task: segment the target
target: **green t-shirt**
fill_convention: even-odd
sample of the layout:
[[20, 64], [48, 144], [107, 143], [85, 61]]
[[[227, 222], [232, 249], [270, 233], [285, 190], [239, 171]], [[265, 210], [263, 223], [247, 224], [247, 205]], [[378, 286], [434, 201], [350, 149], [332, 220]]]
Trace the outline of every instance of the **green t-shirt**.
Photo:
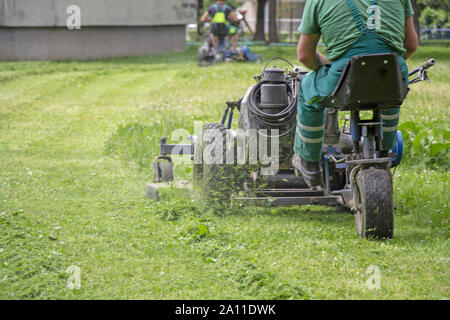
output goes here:
[[[348, 50], [359, 36], [360, 32], [347, 5], [345, 0], [307, 0], [304, 10], [301, 24], [299, 28], [300, 32], [308, 34], [322, 34], [322, 38], [327, 48], [327, 57], [332, 61], [336, 60]], [[374, 12], [368, 9], [371, 0], [353, 0], [366, 27], [369, 22], [374, 23], [375, 27], [375, 32], [380, 35], [391, 48], [402, 56], [406, 51], [404, 47], [405, 22], [405, 18], [414, 14], [410, 0], [383, 0], [378, 1], [378, 15], [371, 16], [369, 20], [367, 11]], [[377, 16], [375, 20], [373, 16]]]

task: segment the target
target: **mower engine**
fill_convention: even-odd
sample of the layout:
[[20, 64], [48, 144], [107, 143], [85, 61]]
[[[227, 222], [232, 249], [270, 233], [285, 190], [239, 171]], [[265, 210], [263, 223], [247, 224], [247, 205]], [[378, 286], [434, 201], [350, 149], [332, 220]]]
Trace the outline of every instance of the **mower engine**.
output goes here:
[[[253, 173], [253, 181], [256, 175], [263, 180], [262, 183], [270, 181], [271, 187], [291, 185], [303, 186], [303, 180], [296, 177], [291, 169], [291, 159], [293, 155], [293, 143], [295, 134], [296, 122], [296, 104], [297, 90], [299, 83], [299, 76], [297, 67], [288, 73], [278, 68], [269, 68], [264, 70], [261, 74], [255, 77], [257, 84], [250, 87], [242, 100], [240, 107], [240, 115], [238, 125], [239, 131], [248, 134], [256, 131], [258, 138], [258, 146], [260, 147], [263, 139], [267, 139], [267, 149], [270, 150], [274, 139], [278, 139], [279, 154], [275, 155], [267, 155], [278, 159], [278, 173], [271, 177], [264, 177], [259, 173]], [[249, 141], [247, 138], [247, 154], [250, 150]], [[286, 175], [290, 175], [289, 179]]]

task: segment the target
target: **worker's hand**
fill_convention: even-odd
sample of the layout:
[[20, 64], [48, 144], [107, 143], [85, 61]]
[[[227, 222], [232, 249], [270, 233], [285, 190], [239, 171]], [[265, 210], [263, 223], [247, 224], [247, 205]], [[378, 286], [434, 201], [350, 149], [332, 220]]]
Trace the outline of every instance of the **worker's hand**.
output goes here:
[[201, 18], [201, 22], [210, 22], [212, 20], [207, 11], [206, 11]]
[[232, 22], [238, 22], [242, 20], [239, 18], [240, 14], [238, 13], [239, 14], [235, 14], [234, 12], [230, 13], [229, 18], [229, 20]]
[[237, 12], [236, 16], [239, 21], [241, 21], [245, 19], [245, 15], [247, 11], [246, 9], [238, 9]]

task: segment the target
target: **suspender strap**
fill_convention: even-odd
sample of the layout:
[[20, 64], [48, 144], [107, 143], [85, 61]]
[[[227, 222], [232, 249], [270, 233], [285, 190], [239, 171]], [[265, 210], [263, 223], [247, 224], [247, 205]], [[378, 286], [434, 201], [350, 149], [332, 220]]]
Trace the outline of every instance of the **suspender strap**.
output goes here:
[[[350, 10], [353, 16], [355, 22], [358, 28], [361, 33], [366, 33], [367, 31], [367, 30], [359, 13], [358, 9], [352, 0], [346, 0], [346, 3]], [[371, 0], [372, 3], [373, 0]]]
[[222, 10], [220, 11], [218, 8], [218, 7], [217, 3], [213, 5], [216, 13], [218, 12], [225, 12], [227, 7], [227, 6], [225, 3], [222, 7]]

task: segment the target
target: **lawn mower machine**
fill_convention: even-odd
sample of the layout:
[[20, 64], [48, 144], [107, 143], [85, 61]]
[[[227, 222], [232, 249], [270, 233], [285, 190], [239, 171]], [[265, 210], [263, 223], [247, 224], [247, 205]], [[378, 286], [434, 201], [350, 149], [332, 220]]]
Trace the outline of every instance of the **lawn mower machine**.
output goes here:
[[199, 47], [198, 52], [198, 58], [199, 66], [210, 66], [216, 63], [225, 62], [231, 62], [235, 61], [246, 62], [262, 62], [262, 55], [258, 54], [254, 54], [247, 46], [238, 47], [234, 53], [231, 49], [231, 45], [228, 40], [226, 36], [218, 36], [218, 52], [215, 52], [212, 42], [208, 34], [206, 37], [205, 42]]
[[[217, 28], [215, 31], [211, 30], [207, 33], [204, 43], [198, 48], [198, 58], [199, 66], [209, 66], [215, 64], [213, 63], [238, 61], [245, 62], [262, 62], [262, 55], [253, 53], [247, 46], [237, 47], [235, 53], [232, 49], [231, 40], [234, 34], [242, 34], [241, 23], [239, 27], [227, 25], [222, 26], [221, 28]], [[246, 10], [238, 10], [237, 15], [238, 20], [244, 22], [252, 35], [253, 33], [245, 18]], [[215, 50], [209, 34], [213, 33], [217, 36], [218, 44], [218, 48], [217, 53]], [[210, 29], [210, 23], [205, 24], [205, 29]]]
[[[193, 186], [211, 206], [234, 206], [254, 205], [263, 206], [322, 205], [340, 206], [354, 215], [358, 235], [368, 238], [393, 238], [394, 212], [392, 178], [391, 169], [400, 164], [403, 151], [402, 133], [397, 131], [397, 146], [387, 153], [381, 151], [381, 142], [383, 135], [383, 121], [381, 109], [401, 106], [409, 91], [402, 78], [396, 54], [377, 54], [353, 57], [348, 62], [333, 93], [321, 103], [327, 108], [322, 151], [322, 186], [310, 189], [301, 176], [291, 164], [296, 126], [298, 88], [305, 73], [283, 58], [276, 58], [269, 61], [260, 75], [255, 76], [257, 83], [249, 87], [244, 96], [238, 101], [228, 102], [221, 123], [210, 123], [205, 125], [200, 136], [193, 136], [191, 144], [179, 145], [167, 144], [165, 138], [161, 139], [161, 154], [154, 163], [155, 181], [159, 182], [173, 179], [171, 154], [191, 154], [193, 161]], [[428, 80], [427, 69], [436, 62], [431, 59], [418, 68], [411, 71], [408, 76], [419, 75], [409, 83]], [[285, 70], [269, 66], [270, 62], [281, 60], [289, 64], [289, 68]], [[233, 115], [236, 110], [240, 112], [237, 128], [232, 130]], [[338, 114], [347, 112], [344, 118]]]

